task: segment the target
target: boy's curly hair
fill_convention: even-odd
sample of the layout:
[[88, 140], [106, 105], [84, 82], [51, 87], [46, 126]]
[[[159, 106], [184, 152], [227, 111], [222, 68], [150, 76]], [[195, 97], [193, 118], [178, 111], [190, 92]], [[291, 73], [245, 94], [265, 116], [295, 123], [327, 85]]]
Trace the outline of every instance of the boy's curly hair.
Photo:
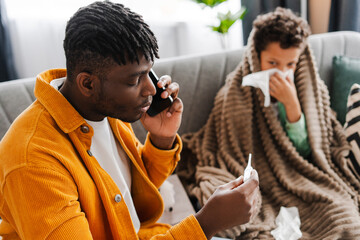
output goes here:
[[280, 42], [280, 48], [286, 49], [292, 47], [302, 47], [305, 42], [307, 38], [311, 33], [310, 28], [306, 20], [296, 15], [289, 9], [278, 7], [274, 11], [263, 15], [259, 15], [253, 22], [253, 26], [256, 30], [254, 37], [254, 41], [255, 49], [259, 55], [261, 51], [265, 50], [269, 43], [274, 42]]

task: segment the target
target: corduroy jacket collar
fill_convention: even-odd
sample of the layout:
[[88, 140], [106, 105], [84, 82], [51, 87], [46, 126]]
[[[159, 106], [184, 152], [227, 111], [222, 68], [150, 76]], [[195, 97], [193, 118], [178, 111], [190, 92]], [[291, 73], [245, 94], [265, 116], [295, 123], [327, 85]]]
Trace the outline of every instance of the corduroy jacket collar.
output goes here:
[[[53, 69], [41, 73], [37, 76], [36, 81], [35, 92], [35, 96], [40, 102], [47, 110], [52, 116], [60, 128], [64, 133], [68, 133], [73, 131], [86, 122], [84, 119], [60, 92], [53, 88], [49, 83], [53, 80], [59, 78], [66, 77], [66, 69]], [[56, 102], [56, 104], [53, 103]]]

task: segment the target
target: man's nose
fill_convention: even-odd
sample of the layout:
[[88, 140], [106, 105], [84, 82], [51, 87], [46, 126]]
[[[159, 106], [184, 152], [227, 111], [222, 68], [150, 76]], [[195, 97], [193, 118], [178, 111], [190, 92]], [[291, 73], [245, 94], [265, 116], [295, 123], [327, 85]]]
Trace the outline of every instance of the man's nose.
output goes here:
[[154, 96], [156, 93], [156, 87], [149, 75], [147, 75], [144, 88], [143, 93], [144, 96], [148, 96], [150, 95]]

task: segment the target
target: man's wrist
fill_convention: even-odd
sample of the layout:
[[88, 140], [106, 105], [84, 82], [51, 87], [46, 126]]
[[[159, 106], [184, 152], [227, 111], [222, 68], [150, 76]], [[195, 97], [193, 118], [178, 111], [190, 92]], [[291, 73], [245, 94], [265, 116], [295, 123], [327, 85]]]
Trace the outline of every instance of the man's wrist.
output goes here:
[[208, 240], [209, 239], [210, 239], [215, 235], [216, 231], [212, 231], [214, 230], [213, 227], [209, 226], [209, 224], [208, 224], [211, 219], [210, 219], [207, 217], [203, 216], [202, 210], [201, 210], [195, 214], [195, 217], [200, 225], [204, 233]]
[[173, 148], [174, 147], [174, 143], [176, 139], [176, 135], [175, 135], [171, 137], [165, 137], [157, 136], [153, 134], [149, 133], [149, 138], [151, 142], [156, 148], [164, 150], [169, 150]]

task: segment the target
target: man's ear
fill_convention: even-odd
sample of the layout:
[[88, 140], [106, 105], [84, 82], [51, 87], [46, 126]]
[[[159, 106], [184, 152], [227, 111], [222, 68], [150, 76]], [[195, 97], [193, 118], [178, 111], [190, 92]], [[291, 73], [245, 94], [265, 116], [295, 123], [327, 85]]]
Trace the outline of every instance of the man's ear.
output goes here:
[[94, 94], [95, 88], [95, 81], [94, 83], [95, 78], [96, 77], [86, 72], [80, 72], [76, 77], [76, 83], [79, 90], [84, 96], [89, 97]]

